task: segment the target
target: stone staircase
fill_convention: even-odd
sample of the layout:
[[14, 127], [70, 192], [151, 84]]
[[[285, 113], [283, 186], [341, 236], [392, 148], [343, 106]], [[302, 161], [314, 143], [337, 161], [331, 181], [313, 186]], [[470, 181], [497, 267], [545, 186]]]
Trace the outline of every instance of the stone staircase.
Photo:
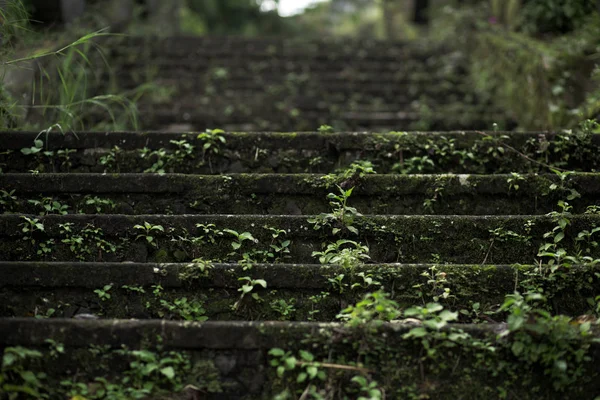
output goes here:
[[[194, 133], [150, 132], [0, 133], [0, 349], [4, 354], [0, 400], [17, 391], [23, 396], [56, 398], [325, 399], [595, 399], [600, 392], [598, 331], [595, 318], [600, 287], [599, 251], [596, 236], [600, 221], [599, 136], [587, 132], [523, 133], [473, 131], [364, 133], [330, 131], [289, 133], [204, 130]], [[235, 59], [272, 50], [307, 61], [278, 42], [206, 42], [202, 52], [188, 53], [189, 44], [183, 40], [155, 48], [160, 57], [189, 60], [178, 65], [156, 64], [168, 71], [194, 70], [212, 54]], [[346, 62], [359, 54], [341, 45]], [[165, 124], [178, 123], [179, 113], [169, 113]], [[142, 120], [163, 126], [151, 112]], [[145, 61], [142, 57], [131, 60], [131, 72]], [[380, 45], [373, 52], [405, 49]], [[322, 55], [334, 51], [311, 43]], [[188, 97], [178, 96], [170, 104], [184, 103]], [[379, 64], [394, 63], [380, 54]]]
[[[113, 73], [106, 73], [104, 81], [125, 89], [133, 89], [149, 81], [169, 90], [171, 96], [140, 102], [143, 117], [141, 129], [178, 129], [184, 124], [192, 130], [203, 130], [207, 127], [218, 127], [227, 130], [311, 131], [324, 124], [333, 126], [339, 130], [372, 130], [489, 129], [493, 123], [510, 126], [510, 120], [489, 102], [478, 98], [469, 87], [466, 78], [467, 59], [461, 53], [419, 44], [394, 43], [366, 40], [358, 42], [326, 41], [302, 41], [286, 39], [196, 38], [177, 37], [164, 39], [112, 38], [105, 44], [104, 62], [112, 67]], [[100, 87], [98, 93], [110, 92], [110, 87]]]

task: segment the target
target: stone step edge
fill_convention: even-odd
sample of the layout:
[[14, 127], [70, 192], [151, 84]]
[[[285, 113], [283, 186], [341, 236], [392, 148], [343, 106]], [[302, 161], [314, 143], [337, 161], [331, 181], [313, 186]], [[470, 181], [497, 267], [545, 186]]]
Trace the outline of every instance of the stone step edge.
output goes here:
[[[192, 262], [173, 263], [97, 262], [46, 262], [0, 261], [0, 288], [20, 287], [45, 288], [79, 288], [96, 289], [108, 284], [144, 286], [159, 284], [165, 288], [239, 288], [240, 284], [237, 277], [249, 275], [256, 279], [265, 279], [269, 289], [295, 289], [324, 290], [332, 288], [327, 278], [333, 278], [340, 273], [351, 273], [355, 275], [360, 273], [380, 275], [376, 277], [382, 284], [418, 278], [435, 268], [435, 272], [445, 272], [451, 284], [455, 275], [459, 275], [455, 284], [459, 285], [463, 281], [496, 284], [500, 281], [501, 287], [512, 286], [516, 277], [539, 267], [534, 265], [474, 264], [430, 264], [373, 263], [357, 266], [351, 271], [338, 265], [282, 263], [276, 264], [253, 264], [252, 270], [245, 270], [241, 264], [214, 263], [212, 268], [207, 271], [207, 275], [194, 279], [181, 278], [179, 274], [189, 267], [200, 266]], [[600, 270], [600, 266], [571, 266], [573, 274], [579, 270], [583, 273], [588, 272], [590, 268]]]
[[[156, 347], [161, 345], [171, 349], [239, 349], [249, 350], [266, 349], [274, 347], [287, 347], [292, 339], [302, 340], [307, 334], [321, 335], [326, 331], [347, 332], [345, 333], [360, 332], [361, 328], [350, 328], [338, 323], [294, 322], [279, 322], [273, 321], [251, 322], [234, 321], [230, 322], [182, 322], [159, 320], [88, 320], [56, 319], [46, 320], [26, 318], [0, 318], [0, 346], [47, 346], [47, 338], [66, 344], [67, 348], [89, 348], [89, 344], [104, 345], [119, 348], [124, 345], [131, 347]], [[496, 335], [505, 329], [505, 324], [449, 324], [445, 329], [461, 329], [475, 337]], [[411, 329], [416, 325], [401, 323], [386, 323], [381, 326], [377, 334], [386, 336], [390, 341], [403, 340], [399, 337]], [[597, 355], [600, 350], [600, 343], [592, 343], [593, 350]], [[600, 337], [600, 332], [595, 331], [592, 335]]]
[[[227, 140], [223, 147], [231, 148], [238, 146], [243, 147], [253, 144], [265, 149], [295, 148], [321, 150], [332, 146], [336, 151], [353, 150], [364, 150], [386, 141], [396, 143], [412, 136], [419, 139], [435, 139], [443, 137], [457, 140], [457, 145], [470, 145], [477, 140], [487, 136], [504, 140], [512, 145], [517, 141], [524, 144], [527, 140], [543, 137], [550, 141], [561, 132], [497, 132], [475, 131], [412, 131], [403, 133], [345, 132], [326, 133], [316, 132], [226, 132], [221, 135]], [[76, 149], [103, 148], [111, 148], [116, 145], [125, 150], [133, 150], [145, 147], [154, 149], [163, 147], [169, 149], [177, 148], [169, 141], [187, 139], [195, 142], [199, 132], [184, 132], [138, 131], [94, 132], [90, 131], [41, 134], [37, 132], [5, 131], [0, 133], [1, 142], [0, 149], [20, 151], [22, 148], [31, 147], [36, 138], [43, 140], [46, 150], [54, 150], [64, 148]], [[591, 140], [595, 144], [600, 144], [600, 135], [594, 135]], [[502, 137], [508, 135], [508, 140]]]
[[[19, 193], [84, 193], [125, 194], [198, 192], [204, 195], [212, 189], [230, 190], [234, 187], [237, 194], [302, 194], [319, 195], [314, 191], [321, 189], [337, 192], [332, 181], [323, 179], [329, 175], [304, 173], [291, 174], [283, 173], [232, 173], [216, 175], [205, 175], [173, 173], [161, 174], [137, 173], [43, 173], [39, 174], [23, 173], [0, 173], [0, 188], [9, 191], [14, 189]], [[549, 185], [560, 182], [559, 176], [551, 174], [536, 174], [522, 173], [518, 182], [519, 191], [510, 188], [507, 180], [513, 176], [509, 174], [482, 175], [478, 174], [379, 174], [365, 175], [358, 180], [354, 194], [362, 196], [371, 195], [386, 195], [386, 197], [402, 195], [430, 194], [435, 188], [442, 187], [444, 197], [462, 194], [478, 195], [483, 194], [504, 194], [519, 198], [544, 195], [543, 190], [549, 190]], [[600, 173], [574, 173], [569, 176], [568, 185], [584, 195], [600, 194]]]

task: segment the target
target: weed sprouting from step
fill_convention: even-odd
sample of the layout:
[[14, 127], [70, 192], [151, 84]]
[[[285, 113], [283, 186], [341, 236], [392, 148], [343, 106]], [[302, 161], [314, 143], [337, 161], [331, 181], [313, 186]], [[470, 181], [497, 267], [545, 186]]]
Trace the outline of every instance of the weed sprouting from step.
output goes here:
[[106, 198], [101, 198], [97, 196], [86, 195], [83, 199], [83, 206], [80, 207], [78, 211], [80, 213], [90, 213], [85, 211], [93, 210], [96, 214], [102, 214], [109, 213], [114, 211], [116, 207], [116, 203], [112, 199]]
[[516, 192], [520, 189], [520, 183], [524, 182], [525, 178], [519, 173], [515, 172], [511, 172], [510, 177], [507, 178], [508, 187], [510, 192], [512, 190]]
[[39, 214], [41, 216], [52, 214], [64, 215], [68, 214], [68, 209], [70, 208], [67, 204], [62, 204], [58, 201], [50, 197], [43, 197], [39, 200], [28, 200], [28, 204], [32, 205], [39, 209], [40, 209]]
[[105, 167], [104, 172], [113, 172], [120, 173], [120, 164], [123, 151], [120, 147], [115, 145], [104, 155], [99, 158], [99, 164]]
[[173, 315], [184, 320], [202, 322], [208, 320], [208, 317], [205, 315], [206, 311], [202, 302], [195, 300], [189, 300], [185, 297], [182, 297], [170, 302], [164, 299], [160, 300], [160, 304], [163, 310], [159, 311], [159, 317], [163, 318], [169, 315]]
[[226, 143], [226, 139], [223, 135], [224, 131], [220, 129], [208, 129], [204, 132], [198, 134], [197, 138], [202, 144], [202, 162], [208, 161], [209, 166], [211, 173], [213, 172], [212, 167], [212, 157], [220, 154], [221, 150], [220, 146]]
[[0, 190], [0, 210], [2, 213], [11, 212], [17, 205], [18, 198], [15, 195], [16, 190], [11, 190], [10, 192], [5, 190]]
[[81, 261], [85, 261], [91, 258], [101, 261], [104, 254], [111, 254], [117, 252], [117, 246], [104, 238], [104, 233], [102, 229], [91, 224], [88, 224], [79, 231], [74, 231], [74, 223], [63, 223], [58, 225], [62, 239], [61, 242], [67, 245], [75, 257]]
[[287, 300], [283, 299], [278, 299], [274, 300], [269, 303], [271, 309], [276, 312], [279, 316], [278, 320], [284, 321], [291, 320], [296, 310], [294, 306], [296, 302], [296, 299], [292, 298]]
[[237, 311], [240, 307], [247, 294], [251, 294], [251, 297], [256, 301], [262, 301], [259, 294], [255, 291], [257, 287], [267, 288], [267, 282], [263, 279], [254, 279], [248, 276], [238, 278], [238, 281], [243, 282], [243, 285], [237, 291], [241, 293], [239, 299], [232, 306], [232, 310]]
[[93, 290], [95, 291], [93, 292], [97, 294], [99, 299], [104, 302], [110, 300], [112, 296], [111, 296], [110, 292], [114, 285], [112, 284], [108, 284], [99, 289]]
[[353, 226], [354, 218], [362, 216], [355, 208], [347, 205], [349, 199], [352, 193], [354, 188], [352, 188], [345, 190], [338, 186], [337, 187], [340, 194], [330, 193], [326, 197], [331, 200], [330, 205], [333, 210], [329, 213], [322, 213], [312, 218], [308, 219], [309, 223], [313, 224], [313, 230], [319, 230], [325, 228], [331, 228], [331, 233], [335, 235], [346, 230], [354, 234], [358, 235], [358, 229]]
[[35, 218], [30, 218], [26, 216], [20, 216], [25, 222], [20, 225], [24, 234], [23, 240], [28, 241], [33, 245], [36, 245], [36, 240], [33, 236], [37, 233], [46, 231], [44, 225], [39, 219]]
[[554, 388], [561, 391], [567, 388], [583, 376], [585, 370], [583, 364], [590, 359], [589, 353], [593, 340], [591, 330], [591, 322], [578, 323], [571, 318], [564, 316], [551, 316], [541, 305], [546, 302], [545, 297], [538, 293], [529, 293], [524, 296], [518, 293], [508, 295], [499, 312], [508, 312], [506, 329], [499, 334], [499, 338], [507, 340], [506, 346], [520, 362], [530, 366], [539, 365], [544, 369], [544, 374], [550, 378]]
[[210, 272], [214, 267], [212, 261], [200, 258], [196, 258], [189, 264], [184, 265], [180, 270], [178, 276], [181, 281], [186, 282], [192, 282], [200, 280], [209, 276]]
[[35, 398], [42, 398], [45, 391], [46, 385], [45, 381], [48, 376], [43, 372], [35, 372], [29, 369], [29, 365], [36, 360], [42, 359], [43, 355], [40, 351], [29, 349], [19, 346], [9, 347], [4, 349], [0, 373], [0, 389], [11, 398], [17, 398], [22, 394], [26, 394]]
[[370, 259], [368, 247], [351, 240], [346, 240], [342, 239], [328, 245], [324, 251], [314, 251], [312, 254], [313, 257], [318, 257], [320, 264], [332, 264], [339, 265], [345, 269], [351, 270]]
[[156, 248], [158, 248], [158, 242], [156, 238], [155, 234], [159, 232], [164, 232], [164, 229], [162, 225], [156, 225], [149, 223], [145, 221], [143, 225], [134, 225], [134, 229], [138, 230], [142, 232], [136, 236], [135, 240], [144, 239], [151, 245]]

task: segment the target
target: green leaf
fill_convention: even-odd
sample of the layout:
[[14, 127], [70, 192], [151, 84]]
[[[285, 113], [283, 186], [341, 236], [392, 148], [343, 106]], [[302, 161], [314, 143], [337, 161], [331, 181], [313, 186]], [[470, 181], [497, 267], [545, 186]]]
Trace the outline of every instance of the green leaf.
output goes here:
[[554, 243], [557, 243], [561, 241], [565, 236], [564, 232], [559, 232], [554, 238]]
[[310, 362], [314, 361], [314, 357], [311, 353], [304, 350], [300, 350], [299, 353], [302, 359], [306, 361]]
[[301, 372], [300, 374], [299, 372], [297, 379], [297, 383], [301, 383], [305, 381], [306, 380], [308, 375], [307, 374], [306, 372]]
[[285, 355], [285, 351], [279, 348], [274, 348], [270, 350], [268, 354], [273, 356], [278, 357]]
[[426, 336], [428, 334], [427, 330], [423, 327], [415, 327], [417, 328], [412, 328], [407, 334], [403, 335], [403, 338], [412, 338], [410, 337], [418, 338]]
[[161, 369], [160, 372], [169, 379], [172, 380], [175, 376], [175, 370], [173, 369], [174, 368], [170, 366]]
[[426, 306], [426, 307], [428, 311], [433, 313], [439, 311], [443, 310], [443, 306], [438, 303], [428, 303]]
[[515, 341], [511, 347], [511, 349], [512, 351], [515, 356], [519, 356], [523, 352], [525, 345], [524, 346], [523, 342], [517, 341], [516, 342]]
[[246, 294], [252, 291], [253, 290], [253, 286], [249, 284], [245, 284], [247, 285], [243, 285], [241, 289], [242, 289], [243, 294]]
[[254, 281], [254, 283], [259, 285], [263, 287], [263, 288], [267, 288], [267, 282], [265, 280], [261, 279], [258, 279]]
[[298, 360], [294, 357], [293, 356], [289, 357], [284, 360], [284, 364], [287, 370], [291, 370], [295, 368], [297, 361]]
[[444, 321], [453, 321], [458, 319], [458, 313], [456, 312], [452, 312], [448, 310], [443, 310], [439, 315], [440, 318]]
[[318, 372], [318, 368], [314, 366], [310, 366], [306, 368], [306, 372], [307, 372], [310, 378], [310, 379], [314, 379], [317, 376]]

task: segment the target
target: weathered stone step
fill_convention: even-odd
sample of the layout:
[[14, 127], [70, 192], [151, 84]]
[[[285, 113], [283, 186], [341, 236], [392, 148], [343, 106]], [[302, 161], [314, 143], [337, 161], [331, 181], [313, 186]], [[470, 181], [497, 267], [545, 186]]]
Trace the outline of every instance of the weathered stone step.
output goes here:
[[367, 74], [371, 75], [376, 73], [390, 76], [407, 75], [411, 77], [438, 78], [446, 77], [451, 79], [457, 76], [466, 76], [466, 70], [460, 63], [444, 64], [444, 58], [434, 58], [423, 61], [406, 59], [395, 62], [385, 62], [374, 60], [365, 60], [355, 61], [350, 64], [332, 61], [289, 60], [274, 58], [270, 58], [262, 60], [244, 60], [219, 57], [212, 57], [208, 54], [206, 57], [190, 59], [184, 57], [171, 59], [159, 58], [153, 59], [151, 63], [147, 61], [136, 59], [130, 60], [116, 59], [124, 73], [140, 76], [146, 76], [174, 74], [201, 74], [212, 73], [216, 77], [238, 73], [243, 74], [279, 74], [286, 73], [297, 78], [306, 73], [315, 74], [332, 73], [346, 75]]
[[[291, 106], [254, 116], [251, 109], [239, 114], [226, 109], [220, 112], [203, 112], [203, 106], [192, 106], [177, 103], [169, 109], [153, 107], [140, 107], [142, 113], [141, 126], [145, 129], [150, 129], [157, 126], [168, 127], [179, 124], [190, 124], [194, 130], [201, 130], [214, 126], [220, 126], [228, 130], [261, 130], [268, 129], [284, 131], [290, 131], [296, 128], [300, 130], [309, 130], [313, 127], [332, 123], [348, 130], [380, 130], [387, 131], [398, 129], [413, 130], [425, 126], [429, 129], [440, 129], [451, 126], [455, 129], [464, 129], [471, 127], [482, 129], [486, 129], [496, 121], [505, 121], [504, 117], [499, 114], [482, 113], [478, 111], [461, 110], [451, 115], [443, 114], [430, 116], [426, 119], [418, 112], [413, 110], [419, 106], [412, 107], [408, 112], [386, 113], [371, 112], [367, 113], [322, 111], [318, 112], [304, 111]], [[89, 120], [98, 123], [102, 122], [103, 114], [99, 113], [97, 117]]]
[[[323, 97], [343, 95], [347, 98], [358, 97], [369, 100], [377, 98], [398, 102], [405, 102], [410, 97], [413, 101], [418, 100], [419, 96], [458, 95], [466, 96], [469, 91], [467, 84], [439, 83], [434, 81], [426, 82], [393, 82], [377, 81], [363, 82], [340, 79], [309, 79], [292, 83], [285, 80], [275, 78], [265, 81], [258, 79], [230, 79], [218, 80], [197, 78], [192, 80], [178, 77], [155, 77], [155, 83], [169, 89], [175, 89], [179, 95], [193, 94], [197, 96], [210, 95], [218, 97], [218, 91], [230, 91], [243, 94], [251, 93], [268, 94], [276, 90], [292, 93], [299, 91], [306, 91], [305, 95], [309, 95]], [[139, 86], [139, 82], [125, 77], [117, 84], [124, 89], [133, 89]], [[479, 107], [471, 102], [467, 105], [469, 110], [479, 110], [484, 111], [484, 107]], [[437, 99], [439, 103], [444, 104], [444, 99]]]
[[[429, 132], [404, 132], [377, 134], [363, 132], [347, 133], [278, 133], [256, 132], [217, 133], [211, 138], [197, 138], [198, 133], [132, 132], [90, 132], [68, 133], [53, 132], [47, 135], [36, 132], [0, 132], [0, 168], [6, 172], [23, 172], [31, 170], [42, 172], [142, 172], [152, 167], [160, 156], [156, 154], [142, 157], [144, 148], [164, 152], [163, 161], [172, 160], [178, 147], [187, 144], [195, 147], [179, 162], [170, 161], [165, 168], [165, 172], [178, 172], [208, 174], [222, 173], [257, 172], [263, 173], [328, 172], [340, 167], [346, 167], [354, 160], [372, 160], [377, 173], [499, 173], [547, 171], [547, 166], [580, 171], [594, 171], [599, 168], [600, 134], [583, 137], [566, 133], [499, 133], [470, 131], [441, 133]], [[41, 150], [33, 155], [24, 155], [20, 150], [31, 148], [37, 136], [43, 141], [44, 150], [57, 152], [48, 157]], [[202, 156], [202, 147], [211, 140], [212, 149]], [[60, 155], [57, 151], [67, 149], [78, 151]]]
[[[348, 178], [311, 174], [237, 174], [225, 175], [137, 174], [8, 174], [0, 174], [0, 190], [6, 191], [0, 206], [0, 213], [35, 214], [39, 213], [98, 214], [107, 213], [130, 214], [231, 214], [310, 215], [331, 211], [327, 194], [340, 192], [335, 186]], [[600, 173], [578, 173], [570, 175], [564, 183], [555, 175], [366, 175], [354, 182], [355, 188], [348, 203], [364, 214], [393, 214], [520, 215], [545, 214], [557, 209], [557, 202], [576, 192], [581, 196], [569, 202], [573, 207], [573, 213], [584, 213], [587, 206], [600, 206]], [[48, 212], [43, 206], [50, 201], [57, 201], [66, 208]]]
[[313, 42], [304, 40], [263, 42], [249, 41], [237, 38], [232, 40], [218, 39], [209, 41], [195, 37], [149, 38], [132, 37], [127, 40], [107, 40], [107, 53], [114, 57], [134, 58], [130, 51], [132, 46], [138, 51], [137, 58], [144, 57], [179, 57], [190, 59], [205, 57], [259, 58], [270, 57], [283, 57], [304, 60], [311, 59], [347, 61], [354, 61], [364, 59], [376, 59], [390, 61], [406, 58], [415, 59], [425, 59], [434, 54], [444, 54], [449, 52], [442, 49], [426, 49], [421, 46], [408, 45], [402, 42], [395, 44], [383, 41], [375, 42], [346, 41], [345, 46], [335, 42], [317, 41]]
[[[541, 399], [557, 398], [557, 384], [551, 378], [552, 364], [528, 361], [526, 356], [517, 357], [509, 350], [516, 340], [511, 337], [496, 340], [497, 333], [505, 329], [504, 325], [450, 325], [436, 333], [443, 338], [435, 342], [451, 344], [436, 351], [437, 357], [427, 356], [421, 340], [402, 337], [416, 326], [408, 324], [388, 324], [372, 329], [342, 327], [338, 324], [271, 322], [252, 323], [242, 322], [208, 322], [204, 323], [153, 321], [111, 320], [61, 320], [1, 319], [0, 324], [0, 348], [19, 346], [43, 352], [31, 368], [46, 375], [42, 391], [58, 390], [57, 398], [63, 398], [67, 390], [57, 382], [69, 380], [86, 385], [101, 376], [119, 385], [131, 362], [137, 359], [144, 366], [152, 360], [180, 359], [182, 363], [166, 362], [175, 382], [198, 388], [194, 395], [209, 399], [270, 399], [285, 389], [301, 392], [307, 387], [306, 382], [296, 383], [297, 375], [306, 368], [297, 367], [278, 378], [270, 361], [277, 357], [268, 354], [272, 348], [280, 348], [301, 360], [299, 351], [309, 352], [313, 360], [322, 363], [317, 369], [326, 374], [325, 382], [315, 380], [314, 384], [318, 389], [328, 384], [345, 390], [348, 395], [358, 395], [360, 387], [349, 380], [354, 376], [362, 375], [389, 398], [403, 398], [407, 394], [445, 400], [461, 398], [495, 398], [505, 390], [516, 398]], [[599, 336], [593, 333], [586, 339], [573, 339], [568, 343], [585, 356], [574, 361], [570, 353], [558, 359], [570, 361], [567, 373], [579, 372], [566, 384], [559, 385], [559, 398], [592, 400], [600, 390], [600, 374], [596, 365], [600, 357], [600, 345], [591, 341]], [[52, 357], [48, 339], [55, 343], [64, 344], [64, 354]], [[529, 336], [535, 345], [544, 346], [543, 337]], [[145, 349], [143, 360], [130, 350]], [[460, 334], [453, 340], [446, 338], [449, 333]], [[167, 385], [162, 388], [169, 391], [173, 386]]]
[[[153, 80], [156, 84], [183, 89], [192, 88], [196, 89], [203, 88], [208, 84], [239, 88], [244, 89], [249, 87], [257, 89], [259, 84], [278, 84], [301, 88], [301, 87], [322, 85], [324, 89], [352, 88], [357, 92], [364, 88], [386, 91], [392, 90], [406, 90], [413, 87], [427, 93], [436, 93], [443, 89], [459, 91], [467, 88], [463, 79], [454, 75], [446, 77], [446, 74], [434, 73], [429, 74], [395, 73], [390, 73], [378, 71], [368, 72], [359, 70], [355, 72], [344, 71], [334, 72], [327, 71], [319, 72], [306, 71], [302, 73], [294, 74], [283, 72], [268, 71], [253, 72], [242, 70], [229, 70], [222, 68], [216, 68], [200, 75], [198, 70], [192, 72], [175, 70], [157, 73]], [[134, 86], [141, 78], [138, 69], [134, 69], [130, 72], [123, 71], [118, 77], [121, 86]], [[110, 75], [104, 76], [108, 79]]]
[[[70, 318], [77, 314], [92, 314], [107, 318], [150, 318], [183, 319], [167, 307], [178, 299], [185, 298], [190, 304], [196, 302], [204, 309], [191, 319], [207, 317], [211, 320], [256, 320], [335, 321], [337, 314], [349, 304], [356, 304], [368, 293], [383, 287], [402, 308], [433, 300], [432, 296], [439, 296], [444, 289], [449, 289], [449, 298], [438, 300], [452, 311], [471, 310], [473, 304], [478, 303], [480, 313], [496, 311], [507, 296], [515, 291], [527, 292], [533, 285], [550, 300], [555, 313], [576, 316], [595, 311], [588, 301], [600, 291], [600, 266], [578, 266], [562, 272], [561, 285], [557, 286], [554, 281], [540, 279], [539, 266], [433, 265], [372, 264], [347, 268], [337, 266], [282, 264], [254, 264], [250, 270], [239, 264], [213, 264], [210, 268], [199, 264], [29, 262], [0, 262], [0, 317], [50, 316], [54, 318]], [[249, 297], [240, 301], [240, 288], [245, 282], [239, 281], [243, 277], [265, 280], [266, 288], [258, 285], [251, 291], [259, 296], [259, 301]], [[105, 288], [111, 299], [101, 299], [95, 290]], [[281, 302], [291, 308], [289, 315], [282, 315], [282, 310], [277, 307]], [[430, 280], [443, 276], [443, 286], [435, 287]], [[473, 315], [460, 314], [461, 322], [471, 322]], [[344, 276], [337, 285], [331, 284], [340, 275]], [[373, 279], [369, 285], [365, 279]]]
[[[546, 216], [367, 216], [355, 218], [353, 225], [361, 235], [347, 233], [332, 235], [332, 228], [315, 229], [306, 216], [224, 215], [211, 216], [183, 215], [145, 215], [137, 216], [115, 215], [53, 215], [41, 216], [0, 215], [0, 261], [48, 260], [65, 261], [76, 259], [89, 261], [180, 262], [190, 261], [198, 257], [226, 262], [238, 262], [246, 252], [254, 261], [281, 262], [288, 259], [295, 263], [310, 263], [316, 261], [312, 251], [322, 251], [322, 243], [331, 243], [342, 238], [356, 240], [369, 247], [372, 262], [381, 263], [393, 262], [414, 263], [439, 262], [469, 264], [504, 264], [537, 262], [539, 245], [552, 242], [552, 238], [544, 239], [544, 234], [553, 230], [559, 223]], [[577, 215], [570, 218], [561, 246], [569, 253], [599, 258], [600, 248], [585, 244], [595, 235], [577, 239], [579, 232], [589, 232], [600, 225], [600, 215]], [[225, 231], [227, 229], [238, 235], [248, 231], [255, 240], [244, 240], [240, 249], [236, 249], [234, 233]], [[289, 241], [289, 252], [273, 251], [272, 244], [281, 248], [284, 241]], [[281, 230], [275, 240], [272, 229]], [[334, 222], [334, 227], [345, 229]], [[24, 228], [34, 233], [30, 235]]]

